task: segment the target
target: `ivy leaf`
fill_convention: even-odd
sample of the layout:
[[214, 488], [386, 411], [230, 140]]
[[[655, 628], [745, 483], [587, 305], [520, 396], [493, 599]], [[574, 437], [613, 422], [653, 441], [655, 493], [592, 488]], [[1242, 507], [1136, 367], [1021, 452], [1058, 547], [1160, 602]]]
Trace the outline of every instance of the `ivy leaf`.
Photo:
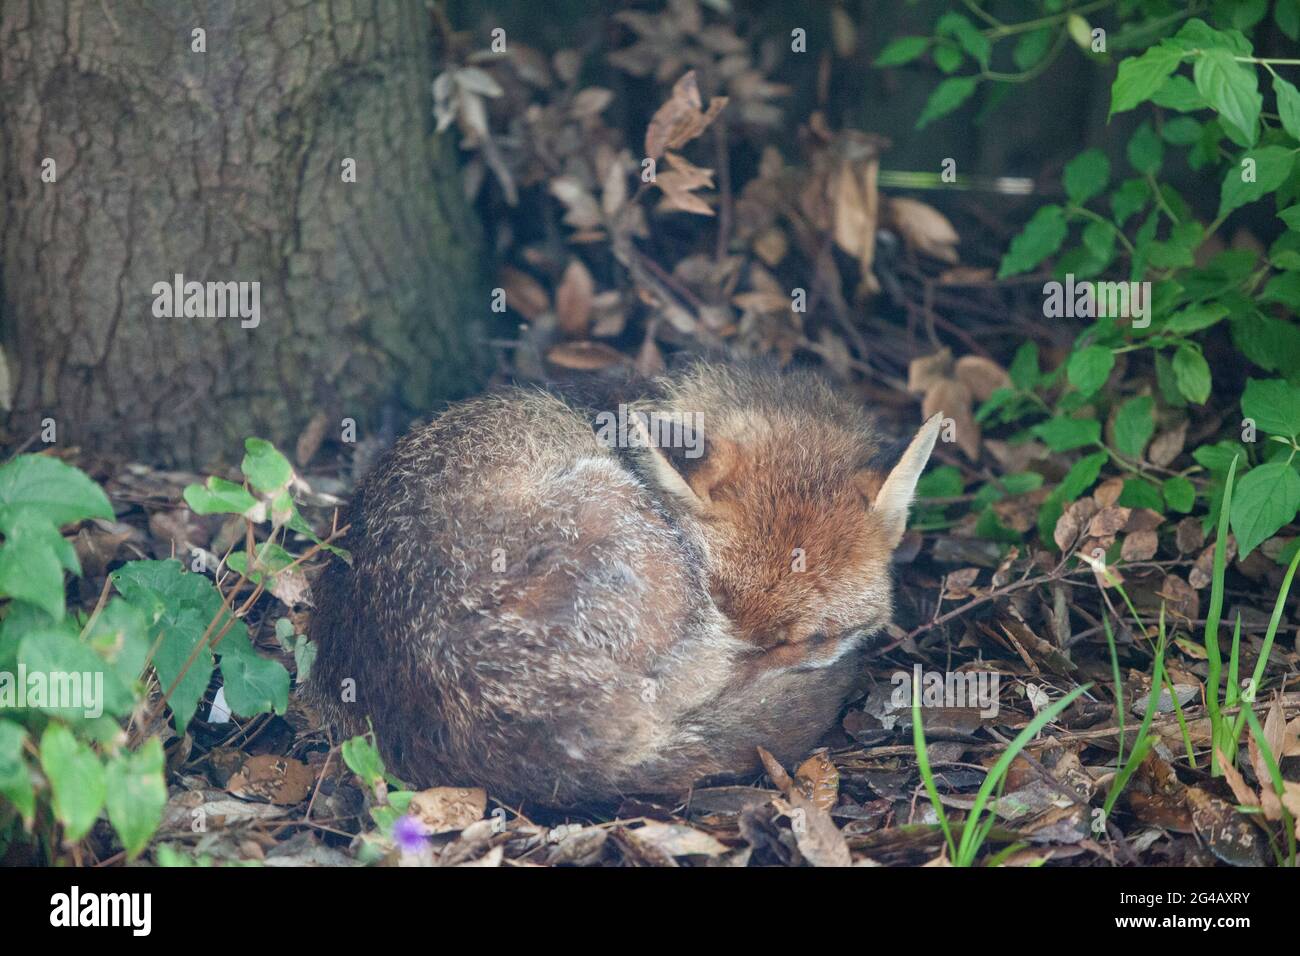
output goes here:
[[1059, 250], [1068, 230], [1062, 208], [1058, 205], [1050, 204], [1039, 208], [1021, 233], [1014, 238], [1000, 265], [998, 278], [1004, 278], [1029, 271]]
[[1058, 417], [1034, 426], [1030, 432], [1042, 440], [1053, 451], [1062, 452], [1099, 443], [1101, 436], [1101, 424], [1094, 419], [1077, 419]]
[[1234, 489], [1230, 517], [1231, 526], [1237, 541], [1241, 558], [1245, 558], [1254, 548], [1291, 522], [1300, 506], [1300, 476], [1288, 462], [1280, 460], [1258, 465], [1241, 478]]
[[914, 60], [923, 54], [929, 45], [929, 39], [921, 36], [904, 36], [891, 41], [881, 52], [873, 64], [878, 67], [890, 67], [903, 65]]
[[1085, 396], [1091, 395], [1104, 385], [1114, 365], [1114, 355], [1110, 349], [1104, 346], [1094, 345], [1075, 353], [1068, 363], [1067, 372], [1070, 382]]
[[1279, 188], [1288, 179], [1295, 162], [1295, 152], [1289, 148], [1277, 146], [1266, 146], [1244, 153], [1240, 160], [1229, 168], [1222, 185], [1219, 212], [1220, 217], [1234, 209], [1257, 200]]
[[1070, 200], [1077, 205], [1081, 205], [1103, 192], [1109, 180], [1110, 168], [1109, 160], [1101, 150], [1094, 148], [1081, 153], [1064, 168], [1063, 183]]
[[1199, 350], [1189, 344], [1183, 343], [1176, 352], [1172, 361], [1172, 366], [1177, 386], [1180, 392], [1187, 400], [1196, 404], [1203, 404], [1208, 399], [1211, 388], [1211, 374], [1208, 365]]
[[167, 790], [163, 775], [164, 755], [160, 739], [151, 736], [136, 753], [124, 752], [108, 763], [106, 775], [106, 802], [109, 819], [118, 835], [130, 860], [136, 857], [144, 848], [160, 823], [167, 800]]
[[191, 484], [184, 489], [183, 495], [184, 499], [194, 513], [199, 515], [220, 514], [230, 513], [245, 516], [256, 521], [261, 520], [264, 505], [241, 485], [213, 476], [208, 478], [206, 485]]
[[227, 702], [232, 712], [247, 717], [271, 711], [283, 715], [286, 711], [290, 680], [288, 671], [276, 661], [263, 657], [252, 647], [246, 629], [236, 627], [217, 646]]
[[1253, 421], [1259, 429], [1269, 434], [1293, 438], [1300, 436], [1300, 389], [1281, 379], [1256, 380], [1249, 378], [1241, 400], [1242, 414]]
[[1139, 57], [1125, 59], [1120, 63], [1116, 79], [1112, 85], [1109, 116], [1132, 109], [1153, 96], [1163, 85], [1185, 55], [1184, 51], [1174, 46], [1164, 43], [1149, 49]]
[[977, 77], [954, 77], [944, 80], [931, 94], [916, 124], [916, 129], [923, 129], [932, 122], [954, 111], [974, 93], [978, 82]]
[[21, 725], [13, 721], [0, 719], [0, 794], [18, 810], [28, 827], [34, 818], [35, 796], [31, 776], [23, 756], [23, 746], [28, 734]]
[[20, 510], [10, 521], [4, 532], [6, 536], [4, 546], [0, 550], [0, 593], [35, 605], [56, 620], [62, 620], [65, 610], [63, 571], [70, 562], [73, 572], [79, 572], [74, 550], [59, 532], [57, 527], [36, 510]]
[[7, 534], [12, 522], [19, 513], [36, 514], [57, 528], [86, 518], [95, 517], [112, 520], [114, 513], [102, 489], [80, 470], [49, 456], [24, 454], [0, 467], [0, 532]]
[[50, 784], [55, 817], [64, 825], [64, 838], [75, 843], [87, 834], [97, 819], [106, 797], [106, 785], [103, 765], [91, 747], [76, 740], [71, 731], [63, 724], [49, 724], [40, 741], [40, 761], [42, 769]]
[[1138, 396], [1124, 403], [1117, 414], [1114, 427], [1116, 448], [1121, 454], [1134, 459], [1140, 458], [1155, 429], [1154, 410], [1154, 401], [1151, 396]]
[[[134, 695], [114, 670], [107, 669], [102, 658], [75, 637], [54, 629], [30, 631], [22, 638], [17, 651], [18, 660], [29, 674], [40, 673], [47, 675], [50, 697], [40, 709], [68, 720], [93, 719], [103, 714], [113, 717], [120, 717], [130, 712], [135, 702]], [[74, 699], [79, 689], [80, 699], [59, 700], [55, 690], [66, 690]], [[68, 683], [56, 688], [56, 674], [68, 675]], [[101, 713], [87, 713], [95, 709]]]
[[[132, 561], [112, 574], [115, 585], [124, 598], [141, 610], [150, 622], [150, 642], [161, 638], [153, 662], [165, 691], [180, 679], [169, 701], [179, 734], [183, 733], [207, 687], [216, 664], [211, 651], [206, 646], [198, 652], [189, 668], [180, 676], [195, 647], [204, 636], [214, 619], [220, 618], [212, 632], [218, 634], [230, 616], [212, 582], [200, 574], [183, 572], [179, 561], [172, 559], [164, 561]], [[235, 621], [225, 639], [246, 628], [242, 621]]]
[[293, 469], [288, 460], [269, 442], [262, 439], [249, 437], [245, 442], [246, 453], [240, 468], [253, 488], [262, 494], [273, 495], [287, 488], [293, 478]]
[[1193, 70], [1193, 77], [1198, 91], [1223, 119], [1241, 131], [1252, 146], [1258, 137], [1258, 121], [1262, 106], [1262, 96], [1258, 89], [1258, 78], [1255, 70], [1235, 60], [1233, 50], [1219, 48], [1204, 50], [1196, 60]]

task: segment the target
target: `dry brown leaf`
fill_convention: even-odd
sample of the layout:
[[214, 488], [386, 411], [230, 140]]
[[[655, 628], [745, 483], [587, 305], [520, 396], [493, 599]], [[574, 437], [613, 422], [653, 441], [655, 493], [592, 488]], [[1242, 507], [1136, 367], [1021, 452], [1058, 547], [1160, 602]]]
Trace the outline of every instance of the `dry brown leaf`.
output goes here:
[[966, 355], [957, 360], [954, 367], [955, 377], [968, 387], [976, 401], [985, 402], [998, 389], [1011, 387], [1012, 383], [1006, 371], [994, 361], [977, 355]]
[[787, 801], [777, 798], [772, 801], [779, 810], [790, 818], [793, 832], [800, 852], [812, 865], [819, 867], [852, 866], [852, 856], [843, 835], [835, 825], [828, 812], [820, 807], [795, 787], [788, 792]]
[[1222, 751], [1217, 748], [1219, 765], [1226, 781], [1239, 803], [1244, 806], [1260, 806], [1260, 801], [1255, 792], [1246, 782], [1244, 778]]
[[1121, 558], [1127, 562], [1143, 561], [1150, 560], [1156, 553], [1158, 546], [1158, 535], [1153, 531], [1140, 531], [1126, 535], [1121, 550]]
[[567, 338], [581, 338], [587, 334], [594, 295], [594, 281], [587, 267], [575, 257], [568, 264], [556, 293], [556, 311], [559, 327]]
[[426, 833], [433, 834], [461, 830], [482, 818], [486, 810], [487, 792], [481, 788], [437, 787], [418, 792], [411, 797], [407, 813], [421, 824]]
[[838, 770], [825, 752], [821, 751], [812, 755], [799, 766], [795, 775], [795, 783], [799, 790], [817, 806], [823, 810], [828, 811], [835, 806], [838, 799], [840, 776]]
[[949, 220], [940, 212], [927, 204], [916, 200], [900, 197], [893, 197], [888, 201], [891, 222], [902, 237], [907, 247], [949, 264], [957, 264], [959, 256], [955, 248], [960, 238]]
[[627, 362], [626, 357], [620, 352], [606, 344], [592, 341], [575, 341], [561, 343], [550, 348], [546, 353], [547, 361], [564, 368], [585, 371], [594, 371], [612, 367]]
[[917, 394], [923, 394], [937, 382], [950, 378], [953, 362], [951, 350], [946, 347], [928, 356], [923, 356], [910, 360], [908, 368], [908, 391]]
[[570, 107], [570, 115], [577, 119], [587, 119], [595, 116], [604, 110], [613, 99], [613, 92], [603, 87], [589, 87], [582, 90], [575, 95]]
[[765, 771], [775, 786], [785, 794], [789, 794], [793, 786], [793, 782], [788, 773], [776, 758], [764, 748], [760, 746], [757, 751]]
[[1147, 450], [1147, 458], [1158, 467], [1168, 467], [1173, 460], [1183, 451], [1185, 445], [1188, 423], [1185, 419], [1172, 429], [1164, 431], [1157, 435], [1151, 443]]
[[[959, 381], [943, 379], [935, 383], [927, 390], [923, 400], [923, 419], [927, 419], [936, 413], [942, 412], [945, 418], [951, 419], [955, 433], [956, 442], [966, 456], [973, 461], [978, 460], [981, 441], [981, 430], [972, 413], [972, 396], [968, 387]], [[940, 433], [947, 432], [946, 426]]]
[[226, 786], [227, 791], [238, 797], [284, 806], [296, 805], [307, 798], [315, 784], [317, 774], [301, 761], [290, 758], [267, 754], [250, 756], [229, 779]]
[[701, 111], [702, 104], [695, 71], [691, 70], [682, 76], [674, 86], [670, 97], [656, 112], [647, 128], [645, 140], [645, 156], [656, 160], [668, 149], [677, 149], [698, 136], [711, 124], [728, 102], [726, 96], [712, 99], [706, 111]]
[[1100, 483], [1093, 491], [1092, 497], [1099, 507], [1106, 508], [1114, 506], [1122, 493], [1124, 481], [1122, 478], [1111, 478]]

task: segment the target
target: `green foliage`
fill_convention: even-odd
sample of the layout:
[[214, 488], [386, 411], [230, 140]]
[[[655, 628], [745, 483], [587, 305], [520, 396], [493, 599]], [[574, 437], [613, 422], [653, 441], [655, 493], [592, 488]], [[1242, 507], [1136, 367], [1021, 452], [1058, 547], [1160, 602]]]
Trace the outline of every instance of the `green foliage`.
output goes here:
[[[1243, 557], [1292, 524], [1300, 508], [1300, 330], [1293, 320], [1300, 300], [1300, 105], [1294, 61], [1255, 56], [1251, 33], [1264, 21], [1268, 4], [1214, 4], [1200, 17], [1195, 7], [1173, 12], [1156, 3], [1101, 5], [1086, 15], [1106, 16], [1109, 49], [1094, 48], [1090, 22], [1059, 4], [1044, 1], [1020, 23], [993, 18], [978, 4], [964, 4], [939, 18], [930, 37], [909, 37], [889, 45], [880, 65], [895, 66], [951, 50], [918, 126], [952, 112], [985, 84], [997, 87], [1031, 81], [1062, 53], [1077, 46], [1112, 74], [1110, 118], [1138, 113], [1118, 159], [1094, 145], [1064, 164], [1062, 201], [1040, 205], [1008, 246], [997, 272], [1001, 279], [1045, 269], [1062, 287], [1055, 307], [1045, 286], [1046, 316], [1079, 316], [1074, 348], [1058, 369], [1041, 372], [1036, 350], [1022, 346], [1009, 371], [1013, 387], [998, 389], [976, 412], [978, 422], [1021, 429], [1010, 441], [1037, 439], [1058, 455], [1077, 455], [1039, 510], [1039, 533], [1049, 545], [1058, 516], [1100, 477], [1100, 468], [1115, 466], [1126, 479], [1121, 503], [1187, 515], [1202, 507], [1207, 528], [1218, 519], [1226, 467], [1219, 439], [1239, 440], [1238, 492], [1229, 517]], [[1173, 412], [1182, 415], [1237, 399], [1210, 357], [1229, 340], [1248, 369], [1240, 430], [1228, 415], [1224, 433], [1189, 451], [1197, 465], [1174, 471], [1154, 467], [1143, 457]], [[1204, 253], [1232, 212], [1271, 201], [1285, 230], [1263, 254], [1237, 249]], [[1217, 203], [1200, 211], [1161, 175], [1177, 159], [1199, 172]], [[1300, 30], [1300, 3], [1275, 3], [1274, 21], [1283, 32]], [[1123, 395], [1124, 382], [1111, 379], [1122, 355], [1130, 382], [1149, 369], [1151, 386]], [[1092, 298], [1065, 303], [1075, 282], [1093, 279]], [[1006, 529], [985, 515], [977, 528], [992, 538], [1008, 541]], [[1149, 300], [1132, 300], [1128, 283], [1149, 283]], [[1020, 73], [1001, 72], [1007, 58]]]
[[[81, 841], [104, 815], [130, 859], [144, 851], [160, 822], [167, 797], [162, 742], [156, 737], [135, 741], [122, 731], [122, 721], [135, 714], [131, 727], [147, 726], [145, 686], [155, 678], [181, 734], [192, 718], [214, 675], [219, 673], [229, 707], [242, 716], [286, 711], [290, 672], [254, 649], [243, 615], [257, 595], [296, 560], [283, 544], [286, 531], [297, 531], [324, 548], [298, 512], [290, 494], [298, 482], [287, 460], [267, 442], [247, 441], [243, 485], [215, 478], [186, 489], [185, 498], [198, 513], [233, 513], [270, 529], [251, 557], [241, 552], [229, 565], [257, 590], [244, 606], [237, 608], [208, 575], [185, 569], [179, 560], [127, 562], [110, 574], [113, 589], [89, 617], [66, 605], [64, 573], [80, 575], [80, 565], [63, 529], [86, 518], [113, 518], [113, 511], [103, 491], [84, 473], [50, 456], [19, 455], [0, 469], [0, 611], [0, 843], [23, 837], [52, 853]], [[298, 635], [289, 648], [304, 674], [315, 649]]]

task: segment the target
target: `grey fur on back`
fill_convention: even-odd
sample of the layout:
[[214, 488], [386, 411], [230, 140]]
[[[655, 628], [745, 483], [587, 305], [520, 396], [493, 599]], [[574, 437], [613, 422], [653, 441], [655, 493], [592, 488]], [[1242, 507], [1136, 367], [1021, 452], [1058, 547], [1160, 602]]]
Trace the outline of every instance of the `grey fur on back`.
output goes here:
[[[317, 605], [310, 632], [319, 647], [307, 694], [346, 735], [365, 732], [370, 716], [389, 769], [416, 785], [483, 785], [494, 798], [566, 805], [638, 792], [683, 792], [702, 776], [756, 770], [756, 746], [765, 746], [786, 762], [802, 757], [834, 719], [859, 668], [855, 640], [821, 664], [765, 669], [761, 651], [740, 638], [710, 597], [707, 545], [673, 500], [646, 478], [636, 456], [600, 444], [592, 430], [592, 411], [541, 391], [512, 389], [463, 403], [403, 437], [356, 490], [347, 539], [354, 565], [334, 559], [315, 585]], [[674, 377], [654, 395], [713, 401], [712, 413], [768, 411], [817, 417], [844, 431], [844, 460], [868, 459], [877, 449], [865, 416], [809, 378], [802, 400], [761, 374], [703, 368]], [[868, 583], [872, 628], [884, 623], [890, 609], [888, 578]], [[341, 687], [355, 680], [356, 702], [343, 702]]]

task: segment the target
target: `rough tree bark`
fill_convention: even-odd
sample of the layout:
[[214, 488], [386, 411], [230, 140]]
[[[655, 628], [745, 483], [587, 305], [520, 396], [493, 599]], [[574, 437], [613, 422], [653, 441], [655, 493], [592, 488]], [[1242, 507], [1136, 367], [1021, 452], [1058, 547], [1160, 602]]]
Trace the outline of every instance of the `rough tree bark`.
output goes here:
[[[289, 443], [315, 414], [325, 412], [333, 430], [348, 416], [363, 430], [392, 399], [417, 414], [472, 387], [483, 360], [471, 316], [484, 314], [473, 220], [460, 195], [451, 145], [431, 137], [430, 20], [421, 0], [220, 0], [0, 0], [0, 320], [12, 387], [11, 435], [22, 438], [46, 415], [57, 421], [59, 443], [124, 452], [150, 460], [196, 465], [238, 457], [246, 434]], [[189, 282], [260, 282], [260, 324], [244, 329], [239, 318], [155, 318], [153, 286], [179, 273]], [[343, 181], [347, 159], [355, 160], [356, 182]], [[206, 52], [195, 52], [195, 29], [202, 29]], [[55, 182], [41, 178], [54, 160]]]

